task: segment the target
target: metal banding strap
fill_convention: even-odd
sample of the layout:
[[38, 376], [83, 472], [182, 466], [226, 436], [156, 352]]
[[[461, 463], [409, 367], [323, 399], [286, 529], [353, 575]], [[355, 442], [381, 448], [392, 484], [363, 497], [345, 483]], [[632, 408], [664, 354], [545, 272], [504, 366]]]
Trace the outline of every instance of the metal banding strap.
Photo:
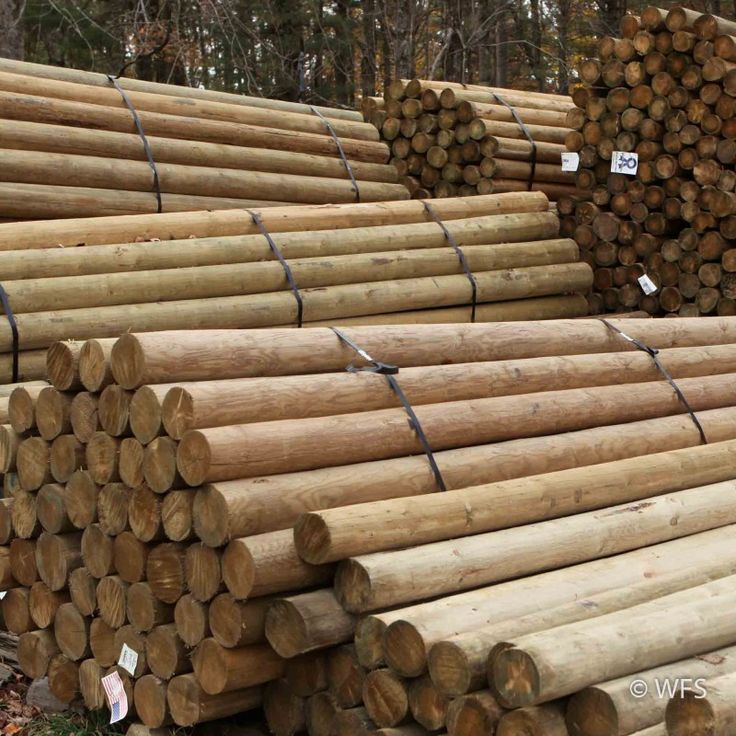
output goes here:
[[477, 297], [477, 282], [468, 264], [464, 253], [453, 236], [427, 200], [421, 200], [425, 210], [441, 228], [448, 243], [455, 251], [458, 257], [460, 263], [472, 287], [472, 297], [471, 320], [474, 323], [476, 319]]
[[351, 180], [356, 202], [360, 203], [360, 192], [358, 184], [351, 165], [346, 155], [340, 140], [334, 128], [329, 120], [313, 105], [308, 105], [312, 112], [320, 118], [324, 124], [334, 141], [343, 164]]
[[668, 371], [662, 364], [658, 357], [659, 350], [651, 347], [645, 344], [639, 340], [628, 335], [607, 320], [602, 318], [601, 321], [610, 329], [632, 344], [638, 349], [650, 355], [656, 367], [664, 377], [673, 389], [679, 400], [686, 410], [696, 427], [700, 436], [701, 444], [709, 444], [703, 428], [693, 409], [680, 389]]
[[0, 302], [11, 329], [12, 339], [12, 378], [11, 383], [17, 383], [19, 379], [19, 334], [16, 319], [9, 300], [7, 293], [0, 283]]
[[531, 191], [535, 174], [537, 159], [537, 146], [528, 128], [521, 118], [516, 109], [505, 100], [502, 96], [497, 93], [493, 93], [494, 98], [500, 103], [509, 109], [516, 122], [532, 147], [530, 165], [531, 163], [530, 173], [527, 184], [527, 189]]
[[158, 171], [149, 142], [145, 134], [142, 123], [133, 104], [125, 91], [120, 85], [117, 77], [110, 75], [106, 75], [108, 79], [119, 92], [132, 117], [139, 136], [141, 138], [146, 156], [153, 175], [154, 192], [157, 200], [157, 213], [163, 212], [162, 201], [162, 196]]
[[421, 443], [437, 485], [440, 491], [445, 492], [447, 488], [429, 442], [411, 405], [401, 388], [396, 378], [399, 371], [398, 367], [374, 359], [354, 342], [338, 328], [330, 327], [341, 341], [352, 349], [370, 365], [362, 367], [356, 367], [351, 364], [346, 367], [347, 372], [370, 372], [384, 375], [390, 387], [399, 399], [409, 418], [409, 424]]
[[283, 255], [266, 228], [259, 214], [250, 210], [246, 210], [251, 217], [253, 222], [258, 228], [267, 241], [269, 246], [283, 268], [290, 287], [294, 295], [297, 305], [297, 325], [300, 329], [303, 325], [303, 302], [302, 297], [290, 267]]

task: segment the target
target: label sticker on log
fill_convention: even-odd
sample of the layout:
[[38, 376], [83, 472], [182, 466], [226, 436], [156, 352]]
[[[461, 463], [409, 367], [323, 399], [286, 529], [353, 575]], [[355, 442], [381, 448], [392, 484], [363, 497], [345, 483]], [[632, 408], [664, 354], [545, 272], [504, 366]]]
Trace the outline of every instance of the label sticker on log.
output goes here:
[[134, 676], [138, 660], [138, 656], [137, 652], [129, 647], [124, 642], [118, 662], [118, 665], [128, 672], [132, 676]]
[[645, 274], [638, 278], [638, 281], [643, 291], [647, 296], [656, 292], [658, 287], [656, 285], [650, 278], [648, 275]]
[[100, 679], [105, 692], [111, 713], [110, 725], [123, 719], [127, 715], [128, 709], [128, 702], [123, 683], [118, 672], [114, 672]]
[[614, 151], [612, 155], [610, 172], [617, 173], [632, 175], [636, 175], [638, 168], [638, 153], [628, 152]]
[[561, 155], [561, 170], [564, 172], [574, 172], [578, 170], [579, 166], [579, 154], [575, 152], [563, 152]]

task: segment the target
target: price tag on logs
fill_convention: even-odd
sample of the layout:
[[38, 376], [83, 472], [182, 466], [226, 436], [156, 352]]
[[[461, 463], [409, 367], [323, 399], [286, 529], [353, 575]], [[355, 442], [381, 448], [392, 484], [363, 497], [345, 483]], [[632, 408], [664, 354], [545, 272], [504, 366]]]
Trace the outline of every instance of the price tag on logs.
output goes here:
[[564, 172], [574, 172], [578, 170], [579, 166], [579, 154], [575, 152], [563, 152], [561, 155], [561, 170]]
[[638, 168], [638, 153], [615, 151], [612, 153], [611, 166], [610, 171], [613, 173], [618, 173], [630, 175], [636, 175]]

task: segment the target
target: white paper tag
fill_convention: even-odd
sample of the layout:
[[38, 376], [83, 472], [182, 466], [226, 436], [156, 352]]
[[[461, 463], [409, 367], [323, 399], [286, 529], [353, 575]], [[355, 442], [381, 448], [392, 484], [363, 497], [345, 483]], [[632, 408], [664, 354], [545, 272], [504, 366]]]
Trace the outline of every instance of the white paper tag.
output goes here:
[[564, 172], [574, 172], [578, 170], [579, 166], [579, 154], [575, 152], [563, 152], [561, 155], [561, 170]]
[[638, 278], [638, 281], [644, 293], [648, 295], [655, 293], [657, 290], [656, 284], [652, 281], [648, 275], [645, 274]]
[[3, 598], [7, 595], [7, 591], [3, 591], [1, 592], [0, 593], [0, 600], [5, 599]]
[[636, 175], [638, 168], [638, 153], [615, 151], [612, 153], [611, 165], [610, 172], [617, 173], [632, 175]]
[[106, 695], [111, 713], [110, 724], [113, 724], [125, 718], [128, 712], [128, 702], [123, 683], [118, 672], [114, 672], [100, 679]]
[[117, 664], [125, 670], [132, 676], [134, 676], [138, 660], [138, 653], [124, 643], [122, 647], [119, 659]]

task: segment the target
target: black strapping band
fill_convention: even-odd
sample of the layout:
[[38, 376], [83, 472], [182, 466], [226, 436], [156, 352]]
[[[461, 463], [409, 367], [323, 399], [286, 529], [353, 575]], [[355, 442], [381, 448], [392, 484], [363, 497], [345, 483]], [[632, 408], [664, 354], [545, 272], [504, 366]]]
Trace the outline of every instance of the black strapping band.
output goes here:
[[321, 119], [334, 141], [343, 164], [350, 178], [355, 196], [356, 202], [360, 203], [360, 192], [358, 184], [351, 165], [346, 155], [340, 140], [331, 122], [313, 105], [308, 105], [313, 113]]
[[448, 243], [455, 251], [458, 257], [460, 263], [472, 287], [472, 297], [471, 322], [475, 323], [476, 318], [477, 298], [477, 282], [468, 264], [464, 253], [453, 236], [427, 200], [421, 200], [425, 210], [441, 228]]
[[266, 239], [273, 253], [280, 263], [284, 271], [291, 289], [294, 295], [297, 305], [297, 325], [300, 329], [303, 325], [303, 302], [301, 294], [289, 265], [268, 231], [258, 213], [250, 210], [246, 210], [250, 215], [253, 222], [259, 229], [261, 233]]
[[12, 309], [8, 295], [0, 283], [0, 303], [1, 303], [11, 329], [12, 337], [12, 378], [11, 383], [17, 383], [19, 379], [19, 335], [17, 323], [14, 313]]
[[153, 173], [153, 180], [154, 190], [157, 201], [157, 213], [163, 212], [162, 200], [162, 196], [158, 171], [149, 142], [145, 134], [142, 123], [133, 104], [125, 91], [120, 85], [117, 78], [107, 74], [107, 78], [119, 92], [132, 117], [138, 133], [142, 141], [145, 153], [150, 167]]
[[527, 184], [528, 191], [531, 191], [533, 185], [537, 160], [537, 146], [528, 128], [521, 118], [516, 109], [505, 100], [502, 96], [497, 93], [493, 93], [493, 97], [500, 103], [509, 109], [516, 122], [532, 147], [530, 165], [531, 163], [530, 173]]
[[347, 372], [371, 372], [383, 375], [391, 388], [399, 399], [409, 418], [410, 426], [417, 436], [421, 443], [438, 487], [440, 491], [445, 492], [447, 488], [429, 442], [411, 405], [401, 388], [396, 378], [399, 371], [398, 367], [374, 359], [341, 331], [334, 327], [330, 327], [341, 341], [352, 349], [370, 365], [363, 367], [357, 367], [351, 364], [346, 367]]
[[658, 357], [659, 350], [651, 347], [625, 333], [606, 319], [600, 319], [607, 327], [635, 346], [637, 349], [649, 354], [655, 365], [673, 389], [678, 398], [690, 416], [698, 431], [701, 439], [701, 444], [709, 444], [703, 428], [693, 409], [680, 389], [668, 371], [662, 364]]

